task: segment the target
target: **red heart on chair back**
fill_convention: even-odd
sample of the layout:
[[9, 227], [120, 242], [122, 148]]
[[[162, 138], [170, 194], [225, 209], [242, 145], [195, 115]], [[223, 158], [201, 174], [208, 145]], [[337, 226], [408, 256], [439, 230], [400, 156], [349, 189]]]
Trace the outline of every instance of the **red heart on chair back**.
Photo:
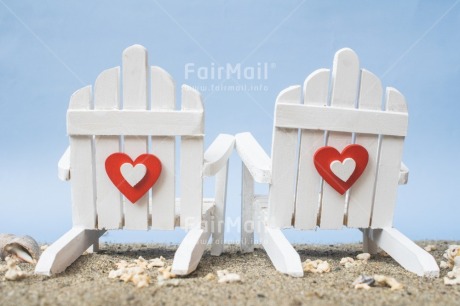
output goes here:
[[160, 160], [155, 155], [149, 154], [143, 154], [138, 156], [134, 162], [127, 154], [121, 153], [114, 153], [107, 158], [105, 164], [105, 168], [108, 176], [112, 182], [125, 197], [134, 204], [136, 202], [156, 183], [161, 173], [162, 168]]
[[318, 172], [329, 185], [342, 195], [355, 183], [365, 170], [368, 162], [368, 151], [363, 147], [356, 144], [346, 146], [341, 153], [339, 151], [332, 147], [327, 146], [319, 148], [314, 155], [314, 163]]

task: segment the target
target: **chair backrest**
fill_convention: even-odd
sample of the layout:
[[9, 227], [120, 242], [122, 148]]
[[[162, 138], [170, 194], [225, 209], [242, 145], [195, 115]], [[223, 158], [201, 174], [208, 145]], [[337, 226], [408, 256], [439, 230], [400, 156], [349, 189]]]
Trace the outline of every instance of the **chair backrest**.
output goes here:
[[[161, 68], [153, 66], [149, 68], [146, 49], [139, 45], [134, 45], [123, 51], [122, 66], [103, 71], [96, 80], [93, 91], [91, 85], [80, 89], [72, 95], [67, 115], [67, 131], [70, 138], [70, 169], [73, 215], [73, 225], [92, 229], [173, 229], [177, 223], [175, 216], [176, 136], [180, 136], [180, 191], [181, 195], [180, 226], [190, 228], [201, 223], [202, 201], [202, 185], [204, 113], [200, 94], [192, 88], [182, 85], [182, 104], [180, 110], [176, 110], [174, 81], [168, 73]], [[109, 179], [105, 167], [106, 158], [115, 152], [124, 152], [134, 160], [141, 154], [150, 153], [158, 157], [162, 166], [161, 175], [150, 191], [134, 204], [128, 201]]]
[[[356, 228], [379, 228], [391, 226], [396, 199], [404, 138], [407, 132], [408, 118], [405, 98], [395, 88], [387, 88], [384, 97], [380, 80], [367, 70], [360, 69], [357, 55], [350, 49], [341, 49], [335, 55], [332, 73], [327, 69], [321, 69], [314, 72], [305, 80], [302, 98], [300, 86], [291, 86], [277, 96], [272, 147], [272, 180], [269, 193], [269, 222], [274, 227], [288, 227], [292, 225], [299, 229], [311, 229], [317, 227], [328, 229], [338, 229], [344, 225]], [[313, 161], [315, 150], [326, 145], [336, 148], [339, 152], [346, 146], [353, 143], [363, 146], [369, 153], [368, 165], [358, 181], [343, 196], [322, 180], [315, 167]]]

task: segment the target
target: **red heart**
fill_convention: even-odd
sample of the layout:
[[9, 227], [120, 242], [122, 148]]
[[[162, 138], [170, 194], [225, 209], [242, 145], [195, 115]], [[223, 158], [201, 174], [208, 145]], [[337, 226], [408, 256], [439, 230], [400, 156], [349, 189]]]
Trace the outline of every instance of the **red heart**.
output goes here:
[[[105, 164], [105, 168], [108, 176], [112, 182], [126, 198], [134, 204], [136, 202], [156, 183], [161, 173], [162, 168], [160, 160], [155, 155], [149, 154], [140, 154], [133, 163], [132, 159], [127, 154], [121, 153], [114, 153], [107, 158]], [[139, 164], [145, 165], [145, 175], [133, 186], [130, 185], [123, 175], [121, 169], [122, 165], [128, 163], [134, 167]]]
[[[342, 195], [355, 183], [365, 170], [368, 162], [368, 151], [363, 147], [356, 144], [346, 146], [340, 154], [335, 148], [328, 146], [322, 147], [317, 150], [314, 155], [314, 163], [318, 172], [329, 185]], [[346, 181], [344, 181], [334, 174], [331, 168], [331, 164], [335, 161], [343, 162], [348, 158], [353, 159], [356, 165], [354, 170]]]

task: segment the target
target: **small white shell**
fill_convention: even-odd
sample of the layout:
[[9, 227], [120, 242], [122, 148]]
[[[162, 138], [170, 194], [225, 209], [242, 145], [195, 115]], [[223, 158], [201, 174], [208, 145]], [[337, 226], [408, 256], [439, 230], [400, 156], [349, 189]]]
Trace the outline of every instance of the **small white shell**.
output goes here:
[[235, 273], [231, 273], [227, 270], [218, 270], [216, 273], [218, 277], [218, 283], [225, 283], [240, 282], [242, 281], [240, 275], [239, 275]]
[[302, 263], [302, 265], [304, 272], [319, 273], [319, 274], [324, 273], [330, 272], [331, 268], [328, 262], [327, 261], [323, 261], [318, 259], [313, 261], [309, 259], [308, 259]]
[[361, 284], [365, 284], [369, 286], [370, 286], [374, 285], [375, 281], [375, 280], [373, 277], [364, 275], [361, 275], [357, 278], [356, 278], [352, 284], [352, 287], [353, 285], [356, 289], [356, 285]]
[[21, 269], [18, 265], [17, 267], [18, 260], [19, 259], [15, 258], [9, 256], [5, 258], [7, 264], [6, 266], [7, 270], [5, 274], [5, 280], [14, 281], [20, 280], [30, 276], [31, 274], [27, 272], [21, 270]]
[[424, 247], [424, 250], [428, 251], [426, 252], [431, 252], [437, 250], [437, 246], [435, 245], [428, 245]]
[[340, 263], [341, 265], [345, 265], [345, 263], [353, 263], [354, 261], [354, 259], [350, 257], [343, 257], [345, 258], [341, 258]]
[[450, 245], [446, 251], [444, 252], [443, 257], [448, 260], [447, 262], [441, 261], [441, 268], [452, 268], [454, 267], [454, 263], [456, 259], [456, 258], [460, 257], [460, 245]]
[[396, 279], [382, 275], [374, 275], [375, 284], [378, 286], [386, 286], [390, 287], [391, 290], [398, 290], [403, 289], [403, 285], [399, 283]]
[[368, 253], [360, 253], [362, 254], [358, 254], [356, 257], [357, 259], [365, 262], [371, 258], [371, 255]]

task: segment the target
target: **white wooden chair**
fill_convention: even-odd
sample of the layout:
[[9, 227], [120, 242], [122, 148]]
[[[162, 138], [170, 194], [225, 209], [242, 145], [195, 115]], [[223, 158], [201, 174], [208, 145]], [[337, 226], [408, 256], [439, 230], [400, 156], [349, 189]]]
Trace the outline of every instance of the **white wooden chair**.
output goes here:
[[[178, 226], [189, 231], [175, 254], [172, 271], [180, 275], [188, 274], [196, 269], [211, 234], [213, 235], [211, 255], [220, 255], [223, 249], [225, 204], [228, 160], [234, 146], [234, 136], [220, 134], [203, 155], [204, 113], [200, 94], [190, 86], [182, 85], [182, 105], [180, 110], [175, 110], [175, 87], [172, 77], [161, 68], [153, 66], [149, 69], [146, 49], [138, 44], [124, 50], [120, 80], [120, 66], [102, 72], [96, 80], [93, 93], [90, 85], [82, 88], [72, 95], [67, 115], [67, 129], [71, 144], [59, 162], [59, 178], [71, 181], [73, 228], [45, 250], [36, 267], [35, 273], [48, 275], [62, 272], [86, 250], [91, 247], [97, 251], [99, 237], [107, 230], [116, 229], [143, 230], [153, 229], [172, 230]], [[146, 153], [154, 154], [161, 161], [161, 173], [152, 188], [133, 204], [121, 193], [108, 177], [105, 166], [108, 156], [117, 152], [124, 152], [134, 160], [140, 155]], [[215, 199], [203, 199], [203, 176], [215, 176]], [[180, 171], [175, 167], [176, 151], [176, 136], [180, 141]], [[180, 200], [176, 199], [175, 181], [180, 177]], [[132, 163], [130, 174], [119, 167], [118, 171], [129, 177], [137, 167]], [[149, 172], [144, 171], [137, 180], [142, 182]], [[136, 182], [131, 182], [131, 186], [137, 187]]]
[[[433, 257], [392, 227], [398, 184], [406, 184], [409, 171], [401, 162], [404, 139], [407, 131], [408, 116], [404, 97], [395, 88], [387, 88], [382, 109], [382, 87], [379, 79], [367, 70], [360, 69], [357, 55], [350, 49], [342, 49], [336, 53], [332, 70], [319, 68], [305, 80], [302, 97], [300, 85], [289, 87], [279, 94], [276, 101], [271, 160], [249, 132], [236, 135], [236, 148], [243, 162], [242, 185], [242, 251], [253, 252], [254, 231], [259, 234], [260, 241], [278, 271], [298, 277], [303, 275], [300, 257], [284, 236], [281, 229], [292, 227], [303, 230], [314, 229], [318, 226], [322, 229], [358, 228], [363, 231], [364, 252], [376, 253], [379, 247], [385, 251], [406, 269], [419, 275], [439, 276], [439, 269]], [[327, 145], [336, 148], [339, 152], [351, 143], [359, 144], [367, 150], [369, 157], [367, 166], [361, 176], [343, 196], [322, 179], [314, 165], [314, 154], [320, 148]], [[254, 182], [269, 184], [269, 196], [254, 195]]]

